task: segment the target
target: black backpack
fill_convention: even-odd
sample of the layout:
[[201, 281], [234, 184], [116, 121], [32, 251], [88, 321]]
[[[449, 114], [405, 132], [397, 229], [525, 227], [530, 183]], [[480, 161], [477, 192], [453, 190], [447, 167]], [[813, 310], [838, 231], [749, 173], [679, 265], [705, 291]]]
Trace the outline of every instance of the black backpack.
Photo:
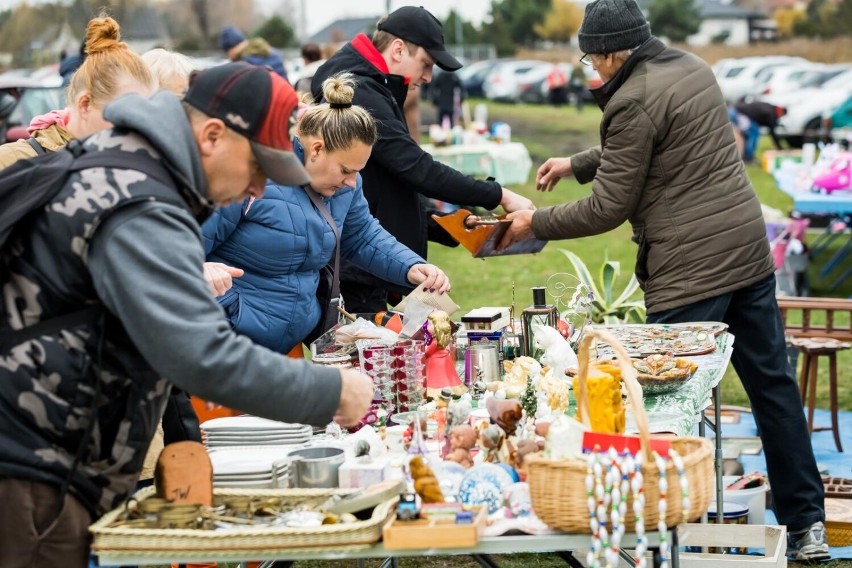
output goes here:
[[[21, 160], [0, 171], [0, 251], [4, 248], [13, 230], [40, 212], [57, 195], [73, 172], [95, 167], [131, 169], [140, 171], [166, 185], [172, 185], [171, 176], [161, 162], [138, 153], [131, 154], [123, 151], [109, 151], [87, 152], [80, 141], [75, 140], [59, 151], [41, 154], [35, 158]], [[103, 311], [102, 306], [94, 306], [46, 320], [20, 330], [0, 329], [0, 353], [6, 352], [13, 346], [28, 340], [68, 327], [96, 320]]]

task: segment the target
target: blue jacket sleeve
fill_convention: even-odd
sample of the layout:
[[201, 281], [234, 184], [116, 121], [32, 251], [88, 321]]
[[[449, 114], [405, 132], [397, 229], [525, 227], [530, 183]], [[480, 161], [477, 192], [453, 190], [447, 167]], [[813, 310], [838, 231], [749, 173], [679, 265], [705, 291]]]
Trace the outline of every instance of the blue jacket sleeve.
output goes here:
[[407, 274], [411, 266], [427, 262], [400, 242], [383, 228], [377, 220], [370, 214], [367, 201], [362, 192], [360, 175], [346, 218], [341, 236], [341, 256], [353, 262], [361, 268], [382, 279], [406, 287], [413, 287], [407, 279]]
[[231, 234], [235, 231], [241, 220], [244, 208], [248, 205], [248, 200], [241, 203], [235, 203], [228, 206], [217, 209], [211, 216], [202, 226], [202, 232], [205, 255], [209, 256], [212, 253], [223, 243], [228, 240]]

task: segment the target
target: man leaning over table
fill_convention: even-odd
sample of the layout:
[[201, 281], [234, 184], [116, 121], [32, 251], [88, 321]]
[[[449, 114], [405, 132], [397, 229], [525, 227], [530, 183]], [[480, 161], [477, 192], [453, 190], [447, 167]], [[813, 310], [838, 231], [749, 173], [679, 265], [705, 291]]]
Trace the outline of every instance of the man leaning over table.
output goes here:
[[[366, 108], [376, 120], [379, 137], [365, 168], [361, 171], [364, 192], [371, 213], [387, 231], [422, 258], [427, 258], [427, 239], [451, 245], [457, 244], [427, 216], [426, 197], [461, 205], [481, 206], [491, 210], [501, 205], [507, 212], [534, 208], [531, 201], [512, 192], [494, 181], [476, 180], [434, 160], [413, 141], [406, 124], [402, 109], [409, 91], [431, 81], [434, 64], [447, 71], [455, 71], [462, 66], [445, 48], [441, 23], [423, 7], [405, 6], [380, 19], [372, 39], [361, 33], [328, 60], [315, 74], [312, 84], [313, 97], [320, 101], [324, 79], [343, 71], [354, 72], [359, 84], [352, 104]], [[349, 312], [375, 312], [387, 309], [388, 292], [386, 283], [349, 263], [341, 262], [341, 291]]]
[[[83, 140], [86, 155], [105, 160], [103, 166], [74, 171], [58, 194], [24, 226], [15, 231], [0, 255], [3, 289], [1, 339], [16, 331], [0, 351], [0, 567], [86, 567], [89, 544], [88, 526], [102, 514], [124, 501], [135, 485], [172, 384], [201, 397], [273, 419], [322, 426], [333, 420], [351, 426], [365, 414], [374, 392], [371, 378], [352, 370], [325, 369], [278, 354], [235, 334], [211, 294], [202, 272], [204, 253], [198, 221], [209, 215], [212, 206], [263, 194], [267, 177], [281, 184], [306, 184], [310, 179], [292, 151], [287, 124], [299, 101], [291, 86], [271, 70], [236, 62], [194, 74], [182, 103], [171, 92], [161, 91], [150, 99], [130, 94], [107, 105], [103, 116], [115, 126]], [[141, 162], [147, 173], [116, 166], [116, 155]], [[163, 173], [150, 166], [155, 159], [165, 166]], [[31, 338], [21, 337], [30, 330], [39, 330]], [[58, 318], [71, 313], [72, 321]]]
[[763, 444], [776, 514], [789, 531], [788, 553], [798, 560], [817, 560], [829, 558], [824, 529], [824, 492], [815, 461], [796, 382], [787, 358], [783, 326], [775, 297], [774, 269], [759, 202], [737, 152], [724, 100], [710, 68], [698, 57], [666, 46], [650, 34], [650, 28], [635, 0], [597, 0], [587, 6], [578, 37], [584, 63], [591, 63], [605, 83], [592, 93], [603, 111], [601, 145], [569, 157], [548, 159], [537, 172], [537, 189], [551, 191], [562, 178], [573, 175], [582, 183], [592, 182], [591, 194], [575, 202], [508, 215], [513, 222], [501, 246], [533, 236], [545, 240], [577, 238], [607, 232], [629, 220], [639, 247], [635, 271], [644, 291], [649, 323], [724, 321], [735, 338], [732, 361], [750, 399]]

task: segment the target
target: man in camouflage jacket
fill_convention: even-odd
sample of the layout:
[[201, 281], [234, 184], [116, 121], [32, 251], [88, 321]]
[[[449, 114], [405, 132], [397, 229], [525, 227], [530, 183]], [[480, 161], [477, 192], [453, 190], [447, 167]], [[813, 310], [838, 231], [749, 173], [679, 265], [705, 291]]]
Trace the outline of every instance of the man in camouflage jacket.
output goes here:
[[[101, 306], [101, 315], [14, 345], [0, 356], [0, 566], [87, 566], [88, 526], [94, 518], [120, 503], [134, 487], [172, 383], [203, 398], [276, 420], [324, 425], [334, 419], [344, 424], [354, 424], [366, 411], [374, 391], [369, 378], [355, 371], [322, 368], [275, 353], [233, 333], [202, 275], [204, 255], [198, 223], [213, 205], [262, 194], [267, 177], [289, 186], [309, 181], [287, 138], [289, 117], [298, 103], [290, 84], [267, 70], [245, 64], [227, 64], [195, 75], [183, 103], [163, 90], [150, 99], [131, 94], [106, 107], [105, 116], [114, 126], [83, 141], [84, 150], [106, 157], [121, 152], [139, 157], [141, 170], [112, 167], [88, 168], [72, 174], [56, 197], [26, 225], [17, 228], [0, 254], [0, 330], [17, 330], [92, 306]], [[168, 175], [153, 175], [155, 168], [145, 168], [153, 159], [165, 165]]]

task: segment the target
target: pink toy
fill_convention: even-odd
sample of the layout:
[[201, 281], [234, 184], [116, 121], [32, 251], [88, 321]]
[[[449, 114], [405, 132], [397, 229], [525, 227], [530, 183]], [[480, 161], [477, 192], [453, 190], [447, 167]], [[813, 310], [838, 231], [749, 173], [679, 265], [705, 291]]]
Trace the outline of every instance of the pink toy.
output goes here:
[[852, 189], [852, 153], [845, 152], [837, 155], [829, 165], [827, 169], [814, 176], [812, 183], [812, 190], [827, 195], [837, 191], [848, 190]]

